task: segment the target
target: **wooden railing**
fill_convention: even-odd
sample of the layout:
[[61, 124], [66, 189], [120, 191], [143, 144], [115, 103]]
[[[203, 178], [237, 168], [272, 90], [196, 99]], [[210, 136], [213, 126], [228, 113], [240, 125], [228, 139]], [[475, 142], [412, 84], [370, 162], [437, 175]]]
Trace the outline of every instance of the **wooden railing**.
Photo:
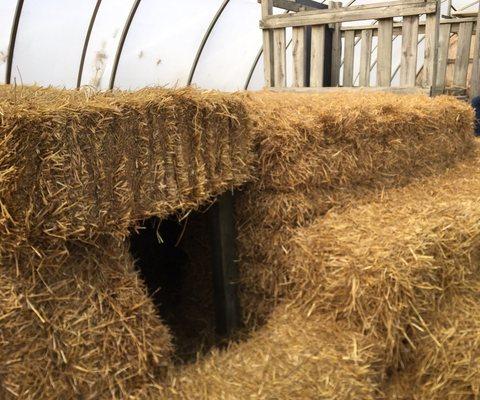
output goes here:
[[[438, 46], [438, 63], [435, 85], [436, 92], [443, 92], [447, 85], [453, 88], [465, 88], [471, 87], [473, 91], [476, 84], [471, 82], [467, 82], [467, 73], [470, 65], [474, 66], [479, 57], [471, 57], [471, 45], [476, 45], [477, 41], [472, 42], [472, 38], [476, 38], [477, 17], [442, 19], [440, 23]], [[342, 27], [342, 35], [344, 39], [346, 48], [343, 69], [344, 75], [343, 86], [354, 86], [356, 79], [352, 79], [354, 68], [353, 58], [349, 57], [346, 49], [350, 49], [353, 54], [353, 46], [361, 45], [362, 60], [360, 61], [359, 86], [370, 86], [370, 73], [375, 65], [371, 65], [367, 58], [371, 55], [371, 47], [372, 37], [378, 36], [378, 25], [352, 26]], [[419, 86], [419, 78], [416, 70], [409, 71], [413, 75], [409, 77], [401, 62], [393, 72], [391, 79], [400, 71], [400, 86]], [[421, 44], [425, 30], [425, 22], [419, 22], [417, 41], [415, 47], [410, 49], [414, 51], [415, 65], [416, 69], [416, 60], [417, 45]], [[393, 37], [401, 37], [403, 29], [402, 23], [393, 23]], [[457, 41], [455, 59], [449, 59], [449, 50], [451, 50], [452, 39], [456, 37]], [[447, 78], [447, 66], [453, 61], [453, 76]], [[402, 55], [406, 54], [407, 50], [402, 46]], [[472, 71], [471, 79], [479, 74]]]
[[[357, 84], [361, 87], [371, 87], [381, 90], [405, 90], [422, 88], [430, 93], [441, 93], [445, 87], [450, 36], [458, 35], [457, 52], [454, 69], [453, 86], [463, 88], [467, 87], [467, 71], [469, 67], [471, 42], [475, 32], [479, 30], [478, 17], [440, 20], [438, 2], [434, 0], [412, 0], [394, 1], [342, 8], [341, 3], [331, 2], [328, 10], [313, 10], [272, 16], [271, 0], [262, 0], [262, 19], [260, 23], [264, 37], [264, 47], [265, 83], [267, 87], [283, 88], [287, 87], [286, 54], [286, 28], [292, 28], [292, 44], [293, 66], [290, 80], [293, 88], [312, 87], [316, 89], [325, 85], [326, 30], [331, 30], [331, 86], [352, 87]], [[399, 72], [399, 86], [392, 88], [392, 40], [399, 36], [402, 44], [399, 65], [393, 73]], [[479, 92], [479, 56], [473, 58], [471, 80], [472, 93]], [[424, 62], [419, 75], [417, 65], [419, 44], [423, 42]], [[343, 22], [374, 20], [373, 25], [341, 26]], [[354, 76], [355, 46], [360, 46], [360, 56], [358, 74]], [[372, 65], [372, 39], [377, 37], [376, 60]], [[371, 83], [371, 71], [376, 67], [376, 81]], [[306, 40], [306, 30], [311, 31], [311, 42]], [[401, 22], [394, 22], [394, 17], [403, 17]], [[478, 55], [479, 40], [474, 45]], [[342, 61], [342, 38], [344, 47]]]

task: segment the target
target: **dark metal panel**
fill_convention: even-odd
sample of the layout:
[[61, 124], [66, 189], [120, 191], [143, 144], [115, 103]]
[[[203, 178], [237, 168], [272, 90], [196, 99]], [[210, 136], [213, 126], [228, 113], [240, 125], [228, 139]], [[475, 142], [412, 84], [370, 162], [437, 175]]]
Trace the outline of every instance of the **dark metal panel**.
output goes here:
[[216, 327], [217, 334], [224, 336], [230, 336], [240, 325], [240, 312], [239, 303], [237, 295], [238, 279], [238, 272], [236, 260], [236, 252], [235, 243], [236, 237], [234, 215], [234, 201], [232, 193], [228, 192], [219, 197], [215, 204], [211, 208], [213, 264], [214, 301], [215, 305]]
[[111, 91], [114, 87], [115, 80], [119, 62], [123, 49], [126, 38], [132, 22], [137, 10], [141, 0], [135, 0], [123, 30], [122, 33], [114, 60], [109, 86], [109, 88]]
[[323, 6], [324, 0], [320, 3], [316, 1], [312, 0], [273, 0], [274, 7], [281, 8], [290, 11], [296, 12], [304, 10], [308, 10], [323, 9], [322, 4]]
[[7, 59], [5, 83], [10, 85], [11, 81], [12, 69], [14, 52], [16, 41], [19, 23], [22, 10], [24, 2], [24, 0], [18, 0], [15, 12], [10, 38]]
[[193, 78], [195, 72], [202, 53], [207, 41], [217, 22], [228, 4], [230, 0], [224, 0], [217, 12], [213, 18], [200, 44], [198, 49], [189, 74], [187, 85], [191, 85]]
[[81, 84], [82, 77], [85, 59], [88, 47], [91, 34], [95, 21], [97, 14], [101, 4], [102, 0], [98, 0], [93, 11], [87, 31], [82, 52], [79, 68], [77, 79], [77, 89], [80, 88]]

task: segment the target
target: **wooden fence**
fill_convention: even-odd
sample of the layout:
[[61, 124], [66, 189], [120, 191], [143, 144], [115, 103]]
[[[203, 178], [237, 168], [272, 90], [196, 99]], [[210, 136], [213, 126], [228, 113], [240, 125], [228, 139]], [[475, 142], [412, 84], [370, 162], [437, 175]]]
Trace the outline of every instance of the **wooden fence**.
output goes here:
[[[406, 0], [362, 5], [342, 8], [339, 2], [330, 2], [328, 10], [309, 10], [273, 16], [271, 0], [262, 0], [262, 18], [260, 25], [263, 30], [264, 48], [265, 86], [282, 90], [287, 87], [286, 54], [286, 28], [292, 28], [292, 88], [304, 88], [308, 85], [318, 91], [323, 85], [326, 29], [332, 29], [331, 86], [353, 87], [357, 80], [360, 87], [371, 87], [378, 90], [407, 91], [422, 89], [427, 92], [435, 94], [444, 92], [450, 39], [452, 35], [458, 35], [457, 50], [454, 68], [453, 86], [461, 89], [471, 85], [472, 94], [479, 93], [479, 40], [474, 41], [475, 50], [473, 60], [469, 56], [473, 36], [479, 37], [478, 16], [463, 18], [440, 19], [439, 3], [435, 0]], [[392, 40], [397, 37], [401, 39], [400, 65], [393, 74], [399, 73], [400, 86], [392, 88]], [[359, 69], [358, 75], [354, 75], [355, 46], [360, 46]], [[342, 26], [343, 22], [374, 20], [372, 25]], [[424, 63], [418, 75], [417, 58], [422, 45], [424, 49]], [[372, 41], [375, 36], [377, 41], [376, 60], [372, 65]], [[471, 83], [467, 82], [468, 64], [472, 64]], [[376, 67], [376, 82], [371, 84], [371, 71]], [[311, 44], [305, 40], [307, 29], [311, 29]], [[395, 22], [394, 17], [402, 17], [401, 22]], [[344, 47], [342, 60], [342, 43]], [[307, 55], [310, 59], [307, 64]]]

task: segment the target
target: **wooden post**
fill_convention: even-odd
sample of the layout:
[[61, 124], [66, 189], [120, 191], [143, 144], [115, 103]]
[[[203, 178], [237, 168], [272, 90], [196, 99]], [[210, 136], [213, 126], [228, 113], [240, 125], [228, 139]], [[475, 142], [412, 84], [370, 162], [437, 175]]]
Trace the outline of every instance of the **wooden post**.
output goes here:
[[465, 22], [459, 24], [458, 40], [457, 45], [457, 51], [454, 68], [453, 85], [459, 87], [466, 88], [468, 67], [469, 65], [471, 42], [473, 30], [473, 22]]
[[391, 86], [391, 76], [392, 52], [393, 19], [389, 18], [387, 19], [382, 19], [378, 21], [379, 28], [378, 29], [377, 63], [377, 86], [383, 87], [387, 87]]
[[402, 32], [402, 47], [400, 77], [400, 86], [405, 87], [414, 87], [416, 82], [417, 55], [418, 41], [418, 36], [419, 16], [410, 16], [408, 17], [403, 17]]
[[307, 69], [306, 60], [306, 27], [293, 27], [292, 30], [292, 55], [293, 59], [292, 80], [292, 87], [306, 87], [306, 67]]
[[368, 87], [370, 84], [370, 67], [371, 63], [372, 41], [372, 29], [365, 29], [361, 31], [361, 47], [360, 64], [360, 68], [359, 85], [363, 87]]
[[233, 197], [231, 193], [224, 193], [212, 207], [211, 219], [212, 223], [213, 275], [216, 327], [218, 335], [230, 335], [234, 330], [240, 326], [240, 318], [239, 305], [237, 296], [238, 272], [236, 263], [235, 234]]
[[353, 83], [354, 61], [355, 36], [355, 30], [349, 30], [345, 32], [345, 49], [344, 58], [343, 81], [343, 87], [352, 87], [354, 82]]
[[[263, 29], [263, 44], [264, 66], [264, 73], [265, 87], [272, 87], [274, 82], [274, 71], [273, 48], [273, 34], [272, 30], [268, 29]], [[261, 0], [261, 13], [262, 19], [268, 16], [273, 15], [273, 0]]]
[[312, 26], [311, 33], [311, 51], [310, 74], [310, 87], [323, 87], [324, 75], [325, 42], [326, 25], [318, 25]]
[[436, 83], [437, 68], [438, 60], [438, 43], [440, 15], [440, 6], [438, 0], [427, 0], [427, 3], [435, 2], [436, 8], [435, 13], [427, 14], [425, 26], [425, 54], [423, 72], [423, 86], [434, 88]]
[[274, 87], [286, 87], [286, 28], [278, 28], [273, 30], [274, 44], [273, 50], [274, 56]]
[[445, 87], [445, 83], [447, 67], [448, 59], [449, 46], [450, 36], [451, 24], [441, 24], [439, 34], [438, 67], [437, 72], [436, 87], [443, 92]]
[[475, 44], [473, 56], [472, 74], [471, 79], [470, 98], [472, 98], [480, 95], [480, 4], [479, 6], [479, 10], [476, 23], [476, 29]]
[[[341, 23], [335, 23], [333, 26], [332, 51], [332, 59], [331, 82], [331, 86], [339, 86], [339, 80], [341, 61], [342, 48], [341, 35]], [[330, 1], [329, 6], [330, 9], [338, 8], [342, 8], [342, 2]]]

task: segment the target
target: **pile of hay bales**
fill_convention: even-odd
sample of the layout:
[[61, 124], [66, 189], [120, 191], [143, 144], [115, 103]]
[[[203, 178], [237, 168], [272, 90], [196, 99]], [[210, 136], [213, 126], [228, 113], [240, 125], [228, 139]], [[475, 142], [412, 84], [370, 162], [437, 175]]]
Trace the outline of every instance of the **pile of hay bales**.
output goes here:
[[480, 210], [477, 205], [480, 194], [479, 156], [437, 177], [416, 179], [406, 187], [388, 190], [376, 200], [330, 213], [307, 226], [293, 230], [288, 242], [289, 254], [284, 257], [278, 274], [285, 274], [286, 286], [277, 300], [280, 304], [275, 308], [266, 324], [253, 333], [249, 341], [234, 345], [226, 352], [214, 353], [196, 364], [178, 371], [160, 393], [177, 394], [174, 398], [251, 398], [394, 399], [468, 399], [478, 397], [480, 366], [478, 355], [478, 342], [480, 335], [478, 281], [480, 270]]
[[146, 90], [135, 93], [94, 93], [61, 91], [50, 89], [4, 87], [0, 94], [0, 288], [0, 379], [2, 390], [8, 397], [26, 399], [53, 398], [122, 398], [145, 383], [162, 376], [172, 354], [171, 335], [158, 316], [128, 254], [126, 239], [130, 231], [143, 219], [154, 215], [163, 218], [173, 213], [186, 212], [247, 181], [251, 175], [252, 145], [247, 108], [241, 99], [226, 94], [201, 92], [190, 89], [178, 90]]
[[[480, 197], [479, 170], [475, 165], [471, 108], [453, 99], [354, 93], [315, 95], [256, 93], [226, 94], [188, 90], [151, 89], [135, 93], [90, 93], [31, 88], [1, 88], [0, 93], [0, 329], [0, 395], [9, 399], [68, 398], [226, 398], [279, 398], [378, 399], [412, 378], [411, 393], [433, 397], [478, 394], [475, 351], [462, 352], [465, 337], [474, 346], [478, 324], [469, 320], [476, 312], [477, 299], [467, 287], [475, 280], [480, 226], [475, 204]], [[242, 310], [248, 336], [222, 350], [216, 349], [189, 365], [175, 366], [172, 361], [172, 337], [155, 310], [129, 256], [126, 236], [144, 218], [186, 213], [212, 200], [218, 194], [243, 185], [242, 192], [236, 197]], [[447, 314], [467, 296], [470, 301], [464, 312], [447, 319]]]
[[246, 321], [252, 326], [263, 323], [277, 302], [288, 282], [282, 266], [281, 258], [290, 252], [286, 243], [291, 234], [291, 230], [309, 223], [332, 208], [339, 208], [361, 201], [367, 201], [381, 194], [385, 189], [405, 185], [414, 178], [435, 174], [472, 154], [472, 114], [468, 106], [448, 97], [428, 98], [424, 96], [398, 96], [390, 94], [361, 94], [352, 92], [326, 95], [309, 95], [268, 93], [249, 95], [246, 100], [251, 109], [256, 141], [256, 180], [250, 184], [239, 199], [238, 216], [242, 226], [239, 233], [242, 287], [241, 298]]

